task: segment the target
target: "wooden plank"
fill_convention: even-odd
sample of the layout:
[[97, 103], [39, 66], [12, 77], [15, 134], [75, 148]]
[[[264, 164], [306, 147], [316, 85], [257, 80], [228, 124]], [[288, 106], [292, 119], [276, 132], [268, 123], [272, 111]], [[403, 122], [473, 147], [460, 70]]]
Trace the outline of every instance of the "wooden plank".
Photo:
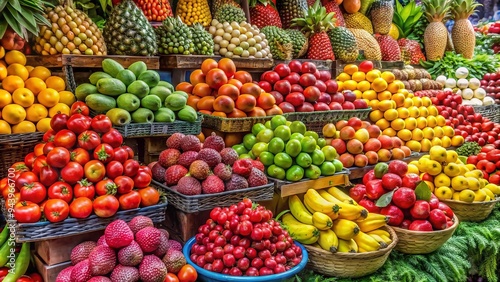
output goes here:
[[282, 192], [279, 194], [283, 197], [305, 193], [309, 189], [313, 189], [317, 190], [329, 187], [336, 186], [345, 186], [350, 184], [349, 180], [349, 176], [346, 172], [342, 174], [338, 174], [331, 176], [321, 177], [317, 179], [313, 180], [308, 180], [296, 182], [285, 184], [278, 188]]
[[381, 69], [387, 70], [392, 69], [403, 69], [405, 65], [403, 61], [381, 61]]
[[27, 61], [26, 65], [35, 66], [43, 66], [49, 68], [59, 68], [63, 66], [62, 61], [63, 63], [62, 56], [60, 55], [51, 55], [47, 56], [39, 55], [27, 55], [26, 57]]
[[71, 266], [71, 261], [64, 262], [50, 266], [43, 263], [42, 259], [37, 255], [35, 255], [37, 254], [33, 255], [36, 268], [38, 272], [42, 276], [43, 280], [44, 281], [51, 282], [56, 281], [57, 276], [61, 271], [67, 267]]
[[173, 237], [179, 239], [183, 244], [192, 237], [196, 235], [199, 226], [203, 225], [210, 216], [210, 210], [196, 213], [185, 213], [179, 210], [172, 206], [170, 206], [167, 210], [165, 227], [171, 233]]
[[231, 59], [235, 64], [237, 70], [254, 69], [264, 69], [268, 70], [272, 68], [273, 66], [273, 61], [272, 59], [264, 58], [231, 58]]
[[160, 55], [159, 58], [160, 70], [181, 69], [196, 69], [200, 68], [203, 61], [207, 59], [211, 58], [217, 61], [222, 58], [219, 56], [192, 55]]
[[102, 61], [107, 58], [112, 59], [116, 61], [126, 68], [133, 63], [138, 61], [142, 61], [146, 64], [148, 69], [153, 70], [158, 70], [160, 65], [159, 64], [159, 57], [155, 56], [120, 56], [116, 55], [100, 56], [73, 55], [62, 55], [62, 65], [69, 65], [75, 68], [102, 68]]
[[244, 12], [248, 23], [251, 24], [251, 18], [249, 10], [249, 1], [247, 0], [241, 0], [240, 2], [241, 8], [242, 8]]

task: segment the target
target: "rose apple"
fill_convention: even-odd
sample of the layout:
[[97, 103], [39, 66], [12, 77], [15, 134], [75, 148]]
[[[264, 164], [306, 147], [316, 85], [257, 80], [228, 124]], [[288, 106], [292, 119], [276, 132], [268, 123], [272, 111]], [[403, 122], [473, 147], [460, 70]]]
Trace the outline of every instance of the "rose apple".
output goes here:
[[386, 207], [385, 207], [380, 210], [380, 214], [387, 216], [389, 219], [388, 224], [392, 226], [398, 226], [402, 223], [404, 219], [404, 215], [400, 208], [394, 205], [391, 204]]

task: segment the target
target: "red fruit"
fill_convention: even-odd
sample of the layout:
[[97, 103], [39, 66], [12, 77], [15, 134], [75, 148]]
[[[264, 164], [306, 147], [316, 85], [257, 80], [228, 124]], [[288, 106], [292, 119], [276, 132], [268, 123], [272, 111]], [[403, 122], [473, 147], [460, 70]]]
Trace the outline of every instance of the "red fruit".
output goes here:
[[410, 225], [408, 229], [414, 231], [433, 231], [433, 228], [430, 222], [426, 220], [414, 220]]
[[402, 180], [400, 176], [396, 174], [392, 173], [387, 173], [383, 175], [382, 180], [382, 187], [387, 190], [391, 190], [391, 191], [397, 188], [397, 187], [401, 187], [402, 183]]
[[390, 161], [388, 168], [388, 172], [396, 174], [402, 177], [407, 173], [408, 169], [408, 165], [406, 162], [399, 160], [395, 160], [391, 162]]
[[305, 73], [300, 77], [299, 82], [299, 84], [304, 87], [313, 86], [316, 84], [317, 79], [314, 75], [314, 74], [309, 73]]
[[438, 209], [435, 209], [431, 211], [429, 216], [429, 220], [435, 230], [442, 230], [447, 228], [447, 221], [446, 216], [443, 211], [442, 211]]
[[310, 62], [304, 62], [303, 64], [302, 62], [301, 71], [303, 73], [310, 73], [314, 74], [317, 70], [316, 65], [314, 63]]
[[374, 68], [373, 63], [373, 62], [367, 60], [362, 62], [361, 62], [358, 67], [359, 71], [366, 72], [364, 73], [368, 72]]
[[300, 61], [296, 60], [293, 60], [288, 63], [290, 64], [288, 64], [292, 72], [294, 72], [298, 73], [302, 72], [302, 63]]
[[409, 229], [410, 224], [411, 226], [412, 221], [408, 219], [407, 219], [403, 220], [403, 221], [399, 227], [403, 229]]
[[423, 200], [417, 200], [413, 206], [410, 211], [411, 216], [415, 219], [426, 219], [429, 217], [430, 211], [430, 206], [428, 202]]
[[286, 76], [290, 75], [291, 71], [290, 67], [287, 64], [281, 63], [277, 65], [276, 65], [274, 69], [275, 72], [282, 78], [286, 77]]
[[416, 196], [414, 190], [410, 188], [404, 187], [400, 187], [402, 188], [397, 189], [394, 193], [392, 200], [395, 205], [402, 209], [406, 209], [409, 208], [415, 204], [416, 200]]
[[453, 218], [454, 214], [452, 210], [449, 206], [444, 203], [440, 202], [438, 206], [438, 209], [442, 210], [445, 214], [447, 217], [452, 218]]
[[365, 185], [368, 181], [372, 180], [375, 180], [376, 179], [375, 175], [374, 170], [371, 170], [367, 172], [363, 177], [363, 182]]
[[406, 187], [408, 188], [415, 189], [417, 185], [417, 184], [420, 180], [420, 179], [419, 175], [412, 173], [411, 173], [403, 176], [402, 181], [402, 187]]
[[349, 194], [351, 198], [352, 198], [357, 202], [359, 202], [365, 197], [366, 193], [366, 186], [362, 184], [356, 184], [354, 187], [349, 190]]
[[404, 219], [404, 215], [400, 208], [394, 205], [389, 205], [386, 207], [381, 209], [380, 214], [390, 217], [389, 218], [388, 224], [392, 226], [398, 226], [402, 223]]
[[375, 205], [374, 201], [371, 200], [366, 197], [357, 203], [360, 205], [364, 207], [368, 212], [373, 213], [380, 213], [380, 208]]
[[317, 101], [319, 98], [321, 94], [321, 91], [315, 86], [307, 86], [309, 87], [305, 88], [303, 94], [305, 98], [305, 101], [310, 102], [312, 103]]
[[273, 90], [278, 92], [284, 96], [288, 95], [291, 91], [291, 84], [289, 81], [285, 80], [278, 80], [274, 85], [274, 86]]
[[382, 180], [378, 179], [376, 179], [374, 180], [369, 181], [365, 184], [366, 186], [366, 194], [369, 199], [376, 200], [380, 198], [386, 191], [383, 188], [382, 184]]
[[431, 194], [431, 200], [430, 198], [429, 203], [431, 210], [436, 209], [438, 209], [439, 201], [439, 199], [433, 194]]

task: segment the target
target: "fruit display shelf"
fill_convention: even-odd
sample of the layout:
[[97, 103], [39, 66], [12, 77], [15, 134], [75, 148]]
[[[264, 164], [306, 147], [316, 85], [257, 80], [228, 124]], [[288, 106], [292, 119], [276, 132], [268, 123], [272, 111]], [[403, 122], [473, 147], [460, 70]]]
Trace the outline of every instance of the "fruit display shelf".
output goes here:
[[198, 119], [194, 123], [178, 120], [171, 122], [164, 122], [142, 123], [130, 123], [126, 125], [122, 126], [115, 126], [114, 128], [120, 132], [124, 138], [139, 138], [155, 136], [155, 137], [162, 136], [168, 136], [173, 134], [177, 132], [182, 133], [188, 135], [197, 135], [201, 132], [201, 128], [203, 117], [201, 114], [198, 114]]
[[[350, 171], [349, 178], [351, 180], [360, 179], [369, 171], [374, 169], [375, 165], [368, 165], [370, 166], [360, 167], [351, 167], [347, 169]], [[426, 153], [418, 153], [414, 152], [410, 157], [405, 158], [402, 160], [408, 163], [412, 161], [417, 160]], [[386, 163], [389, 163], [393, 161], [393, 160], [390, 161]]]
[[334, 186], [350, 186], [349, 175], [350, 171], [344, 168], [342, 171], [338, 172], [333, 175], [329, 176], [322, 176], [317, 179], [309, 179], [305, 178], [300, 181], [296, 182], [292, 182], [269, 177], [270, 180], [274, 182], [276, 190], [280, 190], [279, 194], [282, 198], [293, 195], [305, 193], [309, 188], [317, 189], [321, 189]]

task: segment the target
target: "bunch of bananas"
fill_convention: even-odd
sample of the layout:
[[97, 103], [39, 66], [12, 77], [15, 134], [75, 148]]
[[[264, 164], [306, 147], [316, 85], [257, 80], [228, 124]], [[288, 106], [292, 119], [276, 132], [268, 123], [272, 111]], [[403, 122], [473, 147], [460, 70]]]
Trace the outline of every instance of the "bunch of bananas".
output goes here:
[[289, 208], [292, 213], [287, 213], [282, 217], [282, 221], [294, 240], [304, 244], [312, 245], [325, 250], [332, 252], [360, 253], [374, 251], [387, 247], [392, 241], [389, 232], [379, 228], [386, 225], [388, 219], [386, 216], [374, 213], [370, 213], [363, 207], [359, 205], [348, 195], [336, 187], [332, 187], [324, 190], [309, 189], [304, 195], [302, 202], [298, 195], [289, 196]]

